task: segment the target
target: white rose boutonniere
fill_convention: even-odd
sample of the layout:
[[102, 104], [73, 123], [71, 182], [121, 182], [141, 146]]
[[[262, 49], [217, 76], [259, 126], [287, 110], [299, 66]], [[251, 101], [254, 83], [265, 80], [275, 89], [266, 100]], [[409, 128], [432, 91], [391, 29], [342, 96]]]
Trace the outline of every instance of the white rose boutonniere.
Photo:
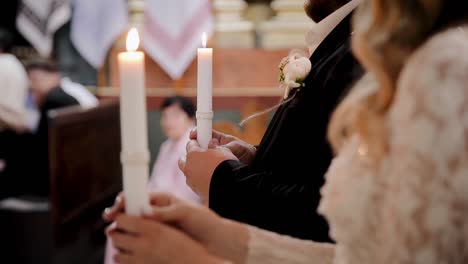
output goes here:
[[307, 54], [303, 51], [299, 50], [293, 50], [287, 57], [283, 58], [279, 66], [279, 76], [280, 88], [284, 89], [284, 100], [277, 104], [269, 108], [259, 112], [253, 114], [240, 122], [240, 126], [242, 126], [247, 122], [252, 119], [262, 115], [267, 114], [277, 109], [283, 105], [294, 99], [294, 96], [288, 98], [289, 94], [292, 89], [296, 89], [298, 90], [305, 86], [304, 82], [311, 70], [311, 63], [309, 59]]
[[290, 91], [293, 89], [299, 89], [305, 86], [304, 81], [310, 72], [312, 67], [311, 63], [309, 59], [304, 52], [300, 51], [292, 51], [287, 57], [283, 58], [279, 66], [279, 76], [280, 88], [284, 89], [285, 92], [284, 95], [285, 100], [289, 95]]

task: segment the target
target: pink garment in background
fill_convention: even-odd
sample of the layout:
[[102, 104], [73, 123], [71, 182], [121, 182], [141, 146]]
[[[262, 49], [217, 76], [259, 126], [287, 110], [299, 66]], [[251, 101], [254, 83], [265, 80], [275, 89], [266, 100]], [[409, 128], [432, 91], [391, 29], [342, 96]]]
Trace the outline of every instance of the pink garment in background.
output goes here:
[[181, 157], [186, 155], [186, 146], [189, 140], [189, 131], [179, 141], [168, 140], [164, 141], [160, 147], [158, 156], [155, 162], [148, 187], [150, 191], [161, 191], [170, 193], [181, 199], [198, 203], [200, 203], [200, 198], [186, 185], [186, 178], [178, 166], [178, 161]]
[[[179, 141], [168, 140], [164, 141], [160, 147], [159, 152], [152, 171], [150, 181], [148, 187], [149, 191], [153, 192], [156, 191], [161, 191], [170, 193], [181, 199], [197, 203], [201, 203], [199, 198], [188, 186], [184, 175], [178, 166], [178, 162], [179, 158], [186, 155], [186, 145], [189, 140], [189, 131]], [[114, 264], [113, 256], [117, 252], [108, 238], [106, 245], [106, 249], [104, 263], [107, 264]]]

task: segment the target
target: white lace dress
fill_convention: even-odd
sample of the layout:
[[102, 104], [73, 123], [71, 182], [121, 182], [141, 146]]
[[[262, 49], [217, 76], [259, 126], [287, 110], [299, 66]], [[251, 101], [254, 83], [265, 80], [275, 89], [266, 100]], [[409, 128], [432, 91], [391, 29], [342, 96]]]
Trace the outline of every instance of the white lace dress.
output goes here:
[[299, 240], [251, 228], [247, 263], [320, 263], [351, 264], [384, 263], [438, 264], [447, 263], [456, 264], [468, 263], [468, 27], [448, 30], [435, 36], [412, 56], [400, 77], [396, 97], [387, 118], [388, 131], [390, 136], [390, 151], [379, 165], [368, 157], [358, 138], [353, 138], [333, 162], [326, 176], [326, 183], [322, 190], [323, 199], [318, 210], [327, 217], [331, 227], [331, 234], [338, 244], [334, 246]]

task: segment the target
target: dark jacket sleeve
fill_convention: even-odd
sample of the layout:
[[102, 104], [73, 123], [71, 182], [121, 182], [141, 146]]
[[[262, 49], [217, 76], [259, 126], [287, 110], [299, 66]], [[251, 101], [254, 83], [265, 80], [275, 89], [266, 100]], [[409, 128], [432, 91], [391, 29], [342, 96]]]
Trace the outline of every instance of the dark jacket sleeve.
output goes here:
[[[247, 166], [237, 161], [224, 161], [218, 166], [213, 175], [210, 187], [210, 208], [222, 216], [231, 219], [247, 223], [269, 230], [301, 238], [318, 241], [329, 242], [328, 231], [328, 226], [324, 218], [316, 212], [316, 208], [320, 199], [319, 189], [320, 183], [313, 182], [291, 183], [274, 181], [275, 175], [269, 171], [254, 172]], [[304, 174], [311, 173], [304, 170]]]

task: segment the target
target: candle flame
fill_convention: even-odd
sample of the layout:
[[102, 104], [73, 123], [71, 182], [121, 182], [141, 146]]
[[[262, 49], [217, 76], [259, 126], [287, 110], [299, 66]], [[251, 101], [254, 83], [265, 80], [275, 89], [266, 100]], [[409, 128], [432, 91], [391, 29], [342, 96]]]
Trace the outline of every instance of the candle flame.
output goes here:
[[203, 48], [206, 48], [207, 42], [207, 36], [206, 32], [203, 32], [202, 37], [202, 42]]
[[136, 51], [138, 48], [140, 41], [139, 35], [137, 29], [133, 27], [128, 33], [127, 36], [126, 43], [126, 47], [127, 51]]

